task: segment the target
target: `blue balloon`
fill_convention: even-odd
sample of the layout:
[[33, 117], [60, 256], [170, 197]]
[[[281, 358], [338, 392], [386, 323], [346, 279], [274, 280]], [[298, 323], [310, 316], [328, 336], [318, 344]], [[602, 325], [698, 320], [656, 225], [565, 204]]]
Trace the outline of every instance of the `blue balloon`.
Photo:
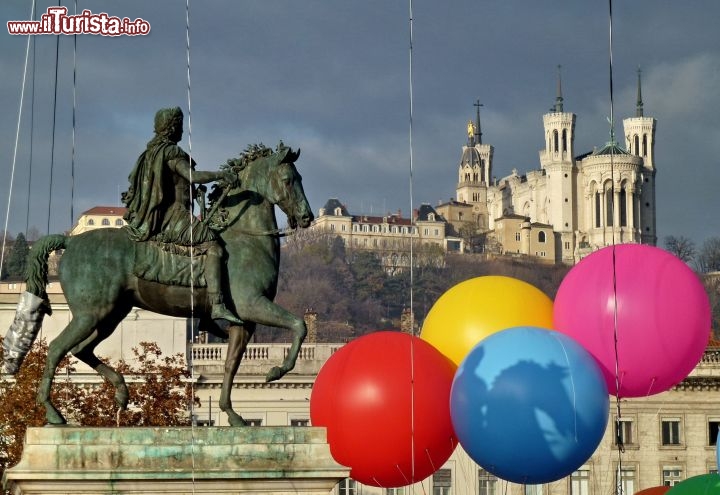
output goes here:
[[459, 442], [476, 463], [500, 478], [514, 483], [539, 484], [555, 481], [572, 473], [586, 462], [599, 445], [607, 426], [609, 407], [608, 391], [601, 371], [593, 358], [579, 343], [562, 333], [535, 327], [517, 327], [491, 334], [473, 348], [458, 368], [451, 390], [451, 417]]

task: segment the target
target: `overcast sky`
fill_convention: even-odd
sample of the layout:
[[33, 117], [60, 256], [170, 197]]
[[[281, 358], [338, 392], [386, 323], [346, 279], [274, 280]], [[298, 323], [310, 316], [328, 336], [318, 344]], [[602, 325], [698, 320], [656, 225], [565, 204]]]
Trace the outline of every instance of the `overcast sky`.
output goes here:
[[[298, 164], [314, 212], [330, 197], [338, 197], [354, 213], [379, 213], [410, 209], [410, 30], [408, 1], [190, 0], [192, 154], [201, 170], [213, 169], [254, 141], [274, 146], [279, 139], [303, 152]], [[475, 116], [474, 101], [481, 100], [483, 141], [495, 146], [494, 175], [498, 177], [539, 168], [538, 152], [543, 146], [542, 116], [554, 103], [558, 65], [562, 65], [564, 109], [576, 113], [576, 154], [581, 154], [609, 141], [609, 34], [608, 1], [522, 0], [451, 1], [413, 0], [412, 107], [413, 204], [445, 202], [454, 195], [461, 149], [466, 140], [466, 122]], [[150, 22], [150, 35], [130, 37], [77, 36], [74, 188], [70, 180], [73, 92], [73, 36], [60, 36], [57, 89], [55, 85], [55, 36], [36, 36], [32, 164], [30, 160], [31, 72], [28, 76], [10, 210], [10, 232], [15, 234], [29, 224], [44, 233], [50, 216], [50, 232], [67, 231], [81, 212], [97, 205], [117, 205], [134, 162], [151, 137], [154, 111], [171, 105], [188, 109], [186, 67], [186, 12], [183, 0], [78, 1], [78, 9]], [[620, 136], [622, 118], [634, 115], [637, 67], [642, 68], [645, 115], [656, 118], [657, 214], [659, 238], [683, 234], [699, 244], [709, 236], [720, 236], [720, 40], [718, 0], [634, 0], [613, 5], [613, 39], [615, 114]], [[8, 35], [6, 21], [30, 19], [30, 0], [4, 0], [0, 5], [0, 108], [0, 211], [5, 224], [27, 37]], [[50, 174], [54, 90], [57, 94], [54, 165]], [[37, 1], [40, 15], [55, 2]], [[189, 149], [187, 131], [181, 145]], [[73, 12], [74, 2], [62, 2]]]

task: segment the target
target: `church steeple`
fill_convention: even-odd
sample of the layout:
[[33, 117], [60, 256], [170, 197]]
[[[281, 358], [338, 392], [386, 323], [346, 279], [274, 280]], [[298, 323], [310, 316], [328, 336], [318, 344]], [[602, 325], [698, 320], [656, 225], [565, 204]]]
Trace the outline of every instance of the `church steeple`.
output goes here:
[[643, 110], [643, 106], [641, 86], [641, 70], [638, 66], [637, 77], [637, 92], [636, 113], [636, 117], [643, 117], [644, 115]]
[[563, 113], [563, 98], [562, 93], [561, 70], [561, 65], [558, 65], [558, 75], [557, 88], [556, 99], [554, 107], [554, 112], [559, 113]]

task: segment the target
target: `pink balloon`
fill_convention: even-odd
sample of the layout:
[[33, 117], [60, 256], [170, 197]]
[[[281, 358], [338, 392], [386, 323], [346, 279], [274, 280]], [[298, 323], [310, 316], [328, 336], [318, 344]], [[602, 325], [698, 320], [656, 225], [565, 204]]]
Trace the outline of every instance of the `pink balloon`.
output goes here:
[[[709, 299], [699, 278], [685, 263], [664, 250], [647, 245], [625, 244], [604, 248], [589, 255], [571, 269], [561, 283], [554, 305], [554, 328], [572, 337], [582, 344], [597, 360], [603, 372], [610, 394], [617, 395], [615, 335], [617, 335], [617, 372], [620, 397], [641, 397], [666, 391], [684, 379], [700, 361], [708, 342], [711, 328], [711, 316]], [[614, 323], [617, 311], [617, 331]]]

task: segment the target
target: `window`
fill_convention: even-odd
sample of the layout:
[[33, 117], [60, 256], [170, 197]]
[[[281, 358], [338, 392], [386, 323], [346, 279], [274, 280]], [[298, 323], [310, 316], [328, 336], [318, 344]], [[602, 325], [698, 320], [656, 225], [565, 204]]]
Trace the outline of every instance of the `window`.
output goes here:
[[634, 444], [634, 435], [633, 420], [620, 418], [615, 424], [615, 445], [629, 445]]
[[333, 232], [335, 231], [335, 226], [334, 224], [330, 224], [330, 231]]
[[440, 469], [433, 474], [433, 495], [448, 495], [452, 492], [450, 492], [452, 484], [452, 471], [449, 469]]
[[570, 242], [568, 241], [567, 240], [564, 244], [566, 250], [569, 250], [570, 248]]
[[91, 226], [95, 224], [93, 219], [89, 219], [86, 224]]
[[680, 483], [682, 480], [682, 469], [676, 466], [670, 467], [663, 467], [662, 476], [662, 482], [663, 486], [673, 486]]
[[589, 482], [589, 469], [579, 469], [571, 474], [570, 479], [570, 495], [590, 495]]
[[717, 444], [718, 434], [720, 427], [720, 420], [713, 419], [713, 420], [708, 421], [708, 446], [714, 446]]
[[115, 224], [117, 226], [123, 226], [123, 220], [121, 219], [116, 219]]
[[478, 470], [479, 488], [479, 495], [497, 495], [498, 479], [492, 474], [481, 468]]
[[639, 137], [640, 136], [636, 135], [634, 137], [634, 151], [636, 155], [640, 155]]
[[387, 489], [386, 490], [386, 495], [404, 495], [405, 493], [405, 489], [403, 488], [389, 488]]
[[543, 495], [543, 485], [525, 485], [524, 490], [524, 494], [527, 495]]
[[109, 226], [110, 224], [110, 223], [109, 219], [105, 218], [103, 218], [102, 221], [102, 225], [105, 226]]
[[648, 141], [647, 134], [644, 134], [643, 136], [642, 149], [642, 155], [643, 157], [647, 157], [647, 153]]
[[338, 495], [356, 495], [357, 491], [357, 483], [351, 479], [347, 478], [343, 480], [338, 484]]
[[557, 153], [558, 152], [559, 144], [559, 139], [558, 132], [559, 131], [555, 130], [553, 132], [553, 151]]
[[669, 418], [661, 420], [661, 435], [662, 445], [668, 446], [669, 445], [680, 445], [680, 418]]
[[605, 192], [606, 214], [606, 226], [613, 226], [613, 192], [611, 188], [607, 188]]
[[305, 427], [309, 426], [309, 419], [291, 419], [290, 422], [290, 426], [297, 427]]
[[596, 191], [595, 196], [595, 227], [597, 228], [601, 227], [601, 202], [600, 193]]
[[342, 224], [344, 225], [341, 225], [341, 231], [345, 232], [346, 230], [346, 225]]
[[546, 236], [545, 232], [541, 231], [538, 234], [538, 242], [541, 243], [545, 243], [546, 241]]
[[620, 220], [620, 227], [627, 227], [627, 202], [626, 189], [624, 185], [621, 187], [619, 200], [620, 204], [619, 206]]
[[620, 491], [621, 495], [630, 495], [635, 493], [635, 482], [636, 474], [634, 468], [630, 468], [621, 470]]
[[515, 240], [519, 242], [521, 238], [521, 236], [519, 232], [518, 232], [516, 233], [515, 234]]
[[567, 151], [567, 130], [565, 129], [563, 129], [562, 134], [562, 151], [565, 152]]

